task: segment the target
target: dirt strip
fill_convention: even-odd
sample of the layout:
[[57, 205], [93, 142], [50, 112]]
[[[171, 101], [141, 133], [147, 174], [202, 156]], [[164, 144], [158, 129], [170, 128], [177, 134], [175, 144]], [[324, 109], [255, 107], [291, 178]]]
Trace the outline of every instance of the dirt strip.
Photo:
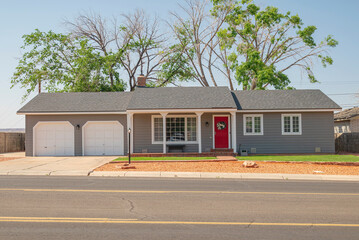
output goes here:
[[124, 164], [106, 164], [96, 169], [95, 171], [159, 171], [182, 172], [214, 172], [237, 173], [277, 173], [300, 174], [315, 174], [338, 175], [359, 175], [359, 166], [348, 166], [328, 165], [324, 165], [300, 163], [276, 163], [262, 162], [256, 161], [260, 168], [243, 168], [242, 165], [243, 161], [228, 161], [224, 162], [164, 162], [132, 163], [137, 169], [128, 169], [124, 170], [120, 168]]

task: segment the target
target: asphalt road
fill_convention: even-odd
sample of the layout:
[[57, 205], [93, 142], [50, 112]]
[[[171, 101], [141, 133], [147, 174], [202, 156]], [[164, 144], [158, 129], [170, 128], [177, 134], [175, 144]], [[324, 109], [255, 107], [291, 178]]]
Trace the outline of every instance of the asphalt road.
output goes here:
[[48, 177], [0, 176], [0, 239], [47, 239], [74, 239], [78, 240], [107, 239], [217, 239], [276, 239], [316, 239], [359, 239], [359, 182], [309, 181], [201, 179], [111, 178], [81, 177]]

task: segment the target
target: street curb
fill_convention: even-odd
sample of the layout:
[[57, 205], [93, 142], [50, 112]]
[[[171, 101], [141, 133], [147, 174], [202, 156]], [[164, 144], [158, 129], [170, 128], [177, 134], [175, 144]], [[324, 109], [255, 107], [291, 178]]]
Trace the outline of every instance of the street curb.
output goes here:
[[[166, 162], [164, 163], [179, 162], [222, 162], [235, 161], [239, 161], [236, 159], [209, 159], [205, 160], [135, 160], [130, 162], [134, 164], [137, 163], [157, 163], [160, 162], [158, 163]], [[112, 161], [108, 163], [110, 164], [115, 164], [128, 163], [128, 159], [127, 161]]]
[[259, 179], [282, 180], [321, 180], [344, 181], [359, 181], [359, 175], [326, 175], [304, 174], [279, 174], [265, 173], [261, 174], [253, 173], [225, 173], [203, 172], [156, 172], [134, 171], [94, 171], [88, 176], [103, 177], [148, 177], [171, 178], [205, 178], [228, 179]]

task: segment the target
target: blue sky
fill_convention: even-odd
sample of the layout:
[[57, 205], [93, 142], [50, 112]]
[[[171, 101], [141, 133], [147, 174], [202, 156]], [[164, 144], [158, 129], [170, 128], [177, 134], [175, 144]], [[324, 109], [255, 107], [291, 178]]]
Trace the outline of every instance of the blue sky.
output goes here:
[[[24, 116], [16, 116], [16, 111], [24, 104], [20, 101], [25, 90], [17, 88], [10, 89], [10, 80], [18, 61], [21, 56], [22, 35], [30, 33], [37, 28], [43, 31], [53, 30], [59, 32], [65, 32], [63, 24], [65, 18], [71, 19], [84, 11], [94, 11], [104, 16], [118, 16], [123, 13], [128, 13], [138, 8], [142, 8], [148, 13], [156, 13], [160, 18], [164, 19], [168, 17], [168, 12], [178, 9], [178, 3], [183, 3], [183, 0], [103, 0], [99, 1], [89, 0], [67, 0], [57, 1], [41, 0], [13, 1], [3, 2], [0, 11], [0, 27], [1, 31], [0, 46], [0, 113], [0, 128], [7, 128], [24, 127]], [[359, 37], [359, 1], [355, 0], [338, 1], [330, 0], [257, 0], [261, 5], [270, 4], [278, 7], [282, 10], [300, 14], [305, 24], [317, 25], [318, 29], [317, 36], [319, 40], [331, 33], [339, 42], [339, 46], [329, 52], [334, 60], [334, 65], [324, 69], [318, 64], [314, 68], [317, 78], [322, 83], [310, 84], [305, 76], [298, 71], [288, 72], [294, 87], [298, 89], [320, 89], [344, 108], [359, 105], [359, 97], [354, 93], [359, 93], [359, 80], [358, 73], [359, 63], [358, 59], [359, 53], [358, 41]]]

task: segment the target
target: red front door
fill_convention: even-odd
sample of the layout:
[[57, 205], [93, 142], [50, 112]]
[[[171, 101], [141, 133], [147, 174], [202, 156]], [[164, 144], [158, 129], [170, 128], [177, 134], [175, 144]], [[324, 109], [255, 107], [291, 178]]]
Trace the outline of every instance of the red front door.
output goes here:
[[214, 124], [215, 144], [215, 148], [229, 148], [229, 134], [228, 117], [226, 116], [215, 116], [214, 119]]

